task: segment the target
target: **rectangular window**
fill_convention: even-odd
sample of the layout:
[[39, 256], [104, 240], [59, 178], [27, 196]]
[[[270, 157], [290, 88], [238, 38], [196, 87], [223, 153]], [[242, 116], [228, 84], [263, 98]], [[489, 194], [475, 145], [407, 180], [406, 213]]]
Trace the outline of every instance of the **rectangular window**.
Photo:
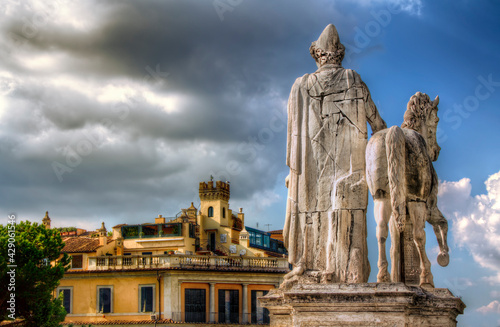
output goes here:
[[255, 244], [255, 233], [253, 232], [249, 232], [249, 240], [250, 244]]
[[72, 269], [83, 268], [83, 255], [73, 255], [72, 258], [71, 267]]
[[162, 225], [162, 235], [166, 237], [174, 236], [178, 236], [182, 235], [182, 224], [180, 223], [170, 223], [172, 224], [168, 224]]
[[112, 287], [110, 286], [98, 286], [97, 289], [97, 312], [100, 313], [111, 313], [112, 311]]
[[145, 237], [153, 237], [158, 235], [158, 225], [143, 225], [142, 228], [142, 232], [143, 232]]
[[270, 236], [268, 235], [264, 235], [264, 242], [263, 246], [267, 248], [271, 247], [270, 246]]
[[194, 224], [190, 224], [189, 227], [189, 237], [192, 238], [196, 238], [196, 225]]
[[122, 229], [122, 234], [123, 238], [135, 238], [139, 237], [139, 226], [123, 226]]
[[185, 289], [185, 322], [206, 322], [206, 289]]
[[62, 296], [63, 296], [62, 304], [67, 313], [70, 314], [72, 313], [72, 287], [59, 287], [57, 290], [57, 297]]
[[256, 233], [255, 238], [255, 244], [259, 246], [262, 246], [263, 242], [262, 239], [263, 235], [259, 233]]
[[152, 285], [148, 285], [144, 286], [140, 286], [139, 289], [139, 302], [140, 306], [139, 311], [142, 312], [154, 312], [155, 310], [155, 306], [154, 302], [155, 298], [155, 287]]
[[234, 323], [239, 324], [239, 290], [219, 290], [218, 299], [219, 297], [218, 308], [218, 314], [219, 318], [218, 323]]
[[258, 298], [266, 295], [269, 291], [265, 291], [251, 290], [251, 324], [269, 324], [270, 320], [269, 319], [269, 313], [268, 309], [264, 308], [261, 304]]

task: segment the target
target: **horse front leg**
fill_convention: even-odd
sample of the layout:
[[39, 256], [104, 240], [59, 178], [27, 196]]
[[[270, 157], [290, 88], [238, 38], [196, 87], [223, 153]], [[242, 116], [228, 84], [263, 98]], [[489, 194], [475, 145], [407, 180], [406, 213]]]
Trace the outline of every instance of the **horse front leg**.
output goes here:
[[388, 224], [390, 217], [391, 211], [391, 207], [390, 200], [385, 198], [380, 199], [374, 199], [374, 214], [377, 225], [376, 230], [376, 235], [378, 242], [379, 257], [378, 260], [378, 269], [377, 282], [391, 282], [390, 276], [388, 272], [388, 264], [386, 254], [386, 242], [388, 235]]
[[425, 202], [410, 201], [408, 204], [408, 209], [410, 218], [413, 223], [414, 242], [415, 242], [420, 258], [420, 269], [421, 267], [420, 284], [422, 286], [426, 284], [434, 287], [433, 278], [430, 267], [431, 265], [426, 253], [425, 248], [426, 240], [425, 229], [425, 223], [427, 214], [427, 210]]
[[440, 211], [437, 206], [431, 207], [430, 213], [427, 220], [433, 227], [434, 232], [436, 236], [440, 250], [437, 259], [439, 266], [446, 267], [449, 263], [449, 250], [447, 242], [448, 223], [446, 219]]

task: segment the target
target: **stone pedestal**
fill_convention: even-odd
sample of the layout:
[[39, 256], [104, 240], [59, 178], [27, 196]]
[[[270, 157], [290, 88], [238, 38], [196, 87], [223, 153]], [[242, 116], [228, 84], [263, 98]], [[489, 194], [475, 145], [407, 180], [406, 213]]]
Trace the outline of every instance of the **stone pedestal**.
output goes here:
[[296, 285], [287, 290], [277, 289], [270, 292], [267, 296], [260, 298], [261, 303], [270, 311], [271, 327], [277, 327], [336, 326], [340, 327], [349, 326], [357, 326], [372, 327], [376, 326], [393, 327], [434, 326], [447, 327], [456, 326], [456, 318], [458, 314], [462, 314], [465, 306], [461, 299], [456, 297], [447, 289], [426, 289], [415, 286], [408, 286], [401, 283], [368, 283], [366, 284], [314, 284]]

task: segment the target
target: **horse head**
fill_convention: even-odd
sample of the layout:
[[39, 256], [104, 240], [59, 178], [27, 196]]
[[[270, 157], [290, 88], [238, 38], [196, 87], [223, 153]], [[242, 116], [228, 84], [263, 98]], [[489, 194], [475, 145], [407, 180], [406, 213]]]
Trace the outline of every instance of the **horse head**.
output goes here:
[[428, 154], [432, 161], [436, 161], [439, 155], [441, 149], [437, 143], [437, 139], [436, 134], [437, 130], [437, 126], [439, 119], [437, 115], [439, 99], [439, 96], [436, 96], [435, 100], [431, 101], [428, 95], [424, 93], [418, 92], [411, 97], [408, 103], [406, 111], [404, 115], [404, 121], [400, 128], [407, 128], [415, 130], [423, 136], [426, 142]]

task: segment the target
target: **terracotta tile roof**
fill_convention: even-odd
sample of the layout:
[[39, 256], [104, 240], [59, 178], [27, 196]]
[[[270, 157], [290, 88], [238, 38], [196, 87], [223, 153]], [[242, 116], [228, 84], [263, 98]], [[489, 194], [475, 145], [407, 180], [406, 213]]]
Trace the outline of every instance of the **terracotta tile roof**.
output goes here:
[[269, 231], [270, 234], [283, 234], [283, 229], [279, 230], [277, 230]]
[[[82, 236], [76, 237], [66, 237], [62, 239], [65, 245], [61, 252], [66, 253], [85, 253], [94, 252], [100, 247], [99, 242], [99, 238], [94, 238]], [[107, 243], [113, 241], [108, 238]]]
[[[170, 319], [162, 319], [157, 321], [151, 320], [122, 320], [100, 321], [92, 321], [91, 323], [93, 326], [98, 325], [96, 326], [105, 325], [127, 325], [127, 326], [131, 324], [163, 324], [175, 324], [176, 322]], [[73, 321], [69, 322], [64, 322], [60, 324], [62, 325], [85, 325], [85, 326], [90, 323], [86, 321]]]
[[12, 327], [17, 326], [15, 327], [20, 327], [25, 325], [25, 323], [23, 319], [17, 319], [13, 321], [12, 320], [8, 320], [0, 321], [0, 326], [5, 327]]

